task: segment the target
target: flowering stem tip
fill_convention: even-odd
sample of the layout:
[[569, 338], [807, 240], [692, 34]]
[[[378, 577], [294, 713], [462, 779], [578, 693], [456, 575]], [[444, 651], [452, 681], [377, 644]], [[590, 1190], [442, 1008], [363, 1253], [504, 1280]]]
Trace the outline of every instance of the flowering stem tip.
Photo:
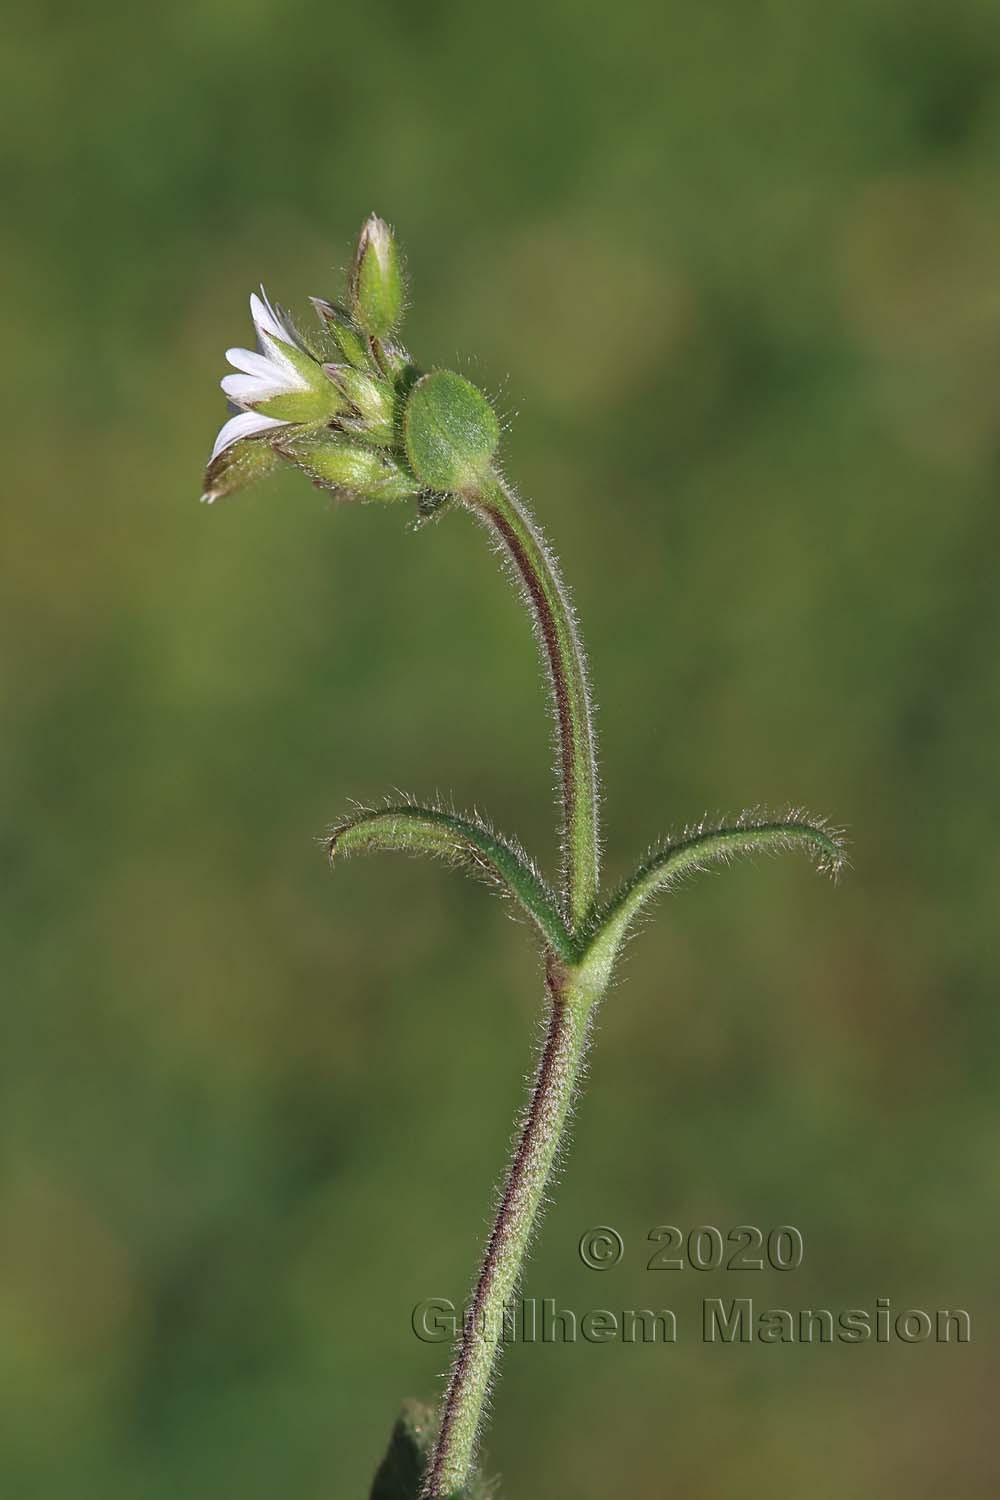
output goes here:
[[405, 1413], [393, 1443], [408, 1443], [415, 1476], [406, 1496], [435, 1500], [488, 1493], [475, 1461], [486, 1402], [495, 1371], [505, 1308], [513, 1297], [564, 1139], [591, 1033], [592, 1019], [641, 910], [686, 874], [742, 854], [800, 848], [834, 875], [844, 862], [843, 838], [823, 822], [798, 812], [746, 814], [731, 822], [689, 829], [682, 837], [656, 846], [614, 893], [601, 895], [598, 762], [588, 673], [579, 628], [557, 561], [524, 501], [517, 496], [497, 465], [501, 426], [484, 393], [453, 371], [420, 369], [398, 339], [405, 298], [401, 260], [393, 232], [374, 214], [362, 226], [343, 303], [313, 298], [318, 325], [305, 332], [262, 291], [249, 298], [257, 348], [226, 351], [232, 370], [221, 383], [234, 411], [219, 430], [206, 469], [203, 498], [210, 503], [287, 464], [300, 470], [316, 485], [347, 501], [410, 502], [418, 519], [447, 508], [470, 513], [490, 535], [527, 609], [535, 634], [555, 727], [562, 863], [552, 884], [523, 849], [479, 818], [436, 805], [398, 802], [358, 813], [333, 828], [327, 841], [331, 859], [363, 852], [399, 850], [442, 858], [478, 877], [509, 898], [531, 925], [545, 966], [546, 1029], [528, 1105], [481, 1262], [439, 1413], [434, 1422]]

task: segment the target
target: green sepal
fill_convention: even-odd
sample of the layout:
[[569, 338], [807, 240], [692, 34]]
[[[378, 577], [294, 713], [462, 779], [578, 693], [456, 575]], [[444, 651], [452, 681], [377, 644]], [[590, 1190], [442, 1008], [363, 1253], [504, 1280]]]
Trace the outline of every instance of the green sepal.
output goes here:
[[305, 389], [284, 392], [277, 396], [241, 403], [247, 408], [284, 421], [299, 423], [321, 423], [329, 421], [347, 409], [347, 402], [335, 383], [330, 378], [321, 364], [299, 348], [265, 334], [263, 342], [268, 349], [272, 349], [295, 370], [305, 384]]
[[499, 442], [499, 422], [488, 400], [475, 386], [453, 371], [434, 371], [418, 380], [409, 394], [404, 415], [404, 429], [407, 452], [414, 471], [426, 488], [446, 492], [459, 492], [475, 489], [488, 471]]
[[202, 500], [209, 504], [265, 476], [281, 465], [283, 457], [273, 447], [268, 435], [246, 438], [228, 446], [209, 463], [204, 476]]
[[318, 485], [352, 498], [383, 501], [401, 501], [418, 494], [419, 486], [403, 462], [382, 450], [362, 445], [337, 436], [327, 429], [321, 433], [304, 435], [289, 440], [279, 439], [277, 445], [282, 453], [293, 462]]
[[403, 277], [399, 254], [395, 239], [388, 225], [373, 213], [362, 228], [351, 272], [351, 289], [352, 309], [355, 320], [372, 338], [381, 339], [391, 334], [399, 321], [403, 310]]
[[356, 368], [370, 370], [373, 366], [369, 343], [365, 334], [359, 329], [345, 309], [324, 299], [313, 297], [311, 301], [321, 320], [345, 361]]
[[431, 491], [422, 491], [418, 499], [417, 505], [418, 515], [413, 527], [418, 529], [427, 524], [438, 519], [449, 504], [454, 504], [454, 497], [446, 493]]
[[289, 423], [328, 423], [346, 410], [346, 403], [332, 382], [326, 380], [325, 386], [300, 392], [290, 392], [271, 398], [246, 403], [247, 408]]
[[407, 392], [419, 376], [421, 372], [414, 366], [411, 355], [406, 348], [392, 340], [378, 342], [378, 351], [382, 366], [401, 392]]
[[331, 858], [361, 852], [403, 851], [440, 857], [482, 878], [513, 899], [533, 923], [545, 943], [570, 963], [577, 949], [565, 925], [553, 892], [519, 847], [495, 832], [478, 819], [465, 817], [440, 809], [405, 803], [359, 813], [331, 830], [326, 844]]
[[302, 348], [266, 333], [261, 336], [266, 349], [275, 351], [279, 357], [292, 366], [300, 376], [313, 390], [322, 391], [324, 386], [321, 364], [309, 353]]

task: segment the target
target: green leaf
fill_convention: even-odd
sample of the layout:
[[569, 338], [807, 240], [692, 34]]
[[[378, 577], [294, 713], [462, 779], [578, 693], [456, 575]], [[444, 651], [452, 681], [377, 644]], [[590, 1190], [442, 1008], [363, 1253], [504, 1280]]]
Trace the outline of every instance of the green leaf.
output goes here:
[[[406, 1400], [392, 1432], [388, 1449], [375, 1476], [368, 1500], [419, 1500], [424, 1473], [433, 1446], [437, 1424], [436, 1414], [431, 1407], [414, 1400]], [[447, 1500], [500, 1500], [498, 1488], [477, 1471], [471, 1477], [460, 1494], [451, 1497]]]
[[643, 906], [662, 890], [673, 887], [686, 875], [706, 868], [713, 863], [730, 861], [735, 855], [782, 851], [800, 848], [813, 856], [819, 869], [836, 876], [845, 862], [843, 836], [820, 820], [793, 814], [780, 819], [746, 813], [733, 824], [706, 828], [701, 825], [655, 851], [633, 873], [595, 917], [590, 928], [592, 948], [599, 946], [615, 951]]
[[376, 1474], [370, 1494], [370, 1500], [417, 1500], [426, 1464], [434, 1441], [436, 1421], [432, 1408], [416, 1401], [409, 1400], [404, 1403], [391, 1435], [388, 1449]]
[[545, 942], [570, 962], [576, 951], [552, 891], [521, 849], [477, 819], [463, 817], [441, 809], [407, 803], [362, 812], [334, 828], [327, 839], [330, 856], [373, 851], [403, 851], [440, 857], [481, 877], [515, 900], [534, 924]]

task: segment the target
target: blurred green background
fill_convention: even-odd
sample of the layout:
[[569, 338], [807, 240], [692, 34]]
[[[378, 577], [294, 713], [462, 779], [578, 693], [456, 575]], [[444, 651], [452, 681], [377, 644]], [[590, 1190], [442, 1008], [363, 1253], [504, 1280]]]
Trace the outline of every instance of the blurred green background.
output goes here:
[[[7, 1496], [360, 1500], [404, 1395], [433, 1396], [447, 1355], [409, 1331], [415, 1301], [466, 1292], [535, 1038], [542, 990], [530, 938], [487, 893], [443, 869], [391, 858], [328, 872], [314, 838], [348, 805], [397, 787], [481, 807], [552, 865], [554, 809], [544, 713], [529, 630], [475, 527], [459, 515], [411, 535], [402, 509], [337, 507], [293, 473], [206, 510], [197, 504], [201, 470], [224, 410], [222, 350], [248, 340], [247, 294], [259, 283], [301, 312], [308, 293], [337, 294], [360, 220], [374, 207], [400, 230], [413, 278], [407, 340], [421, 364], [453, 364], [492, 391], [511, 422], [505, 461], [557, 544], [583, 620], [600, 708], [609, 877], [621, 876], [648, 840], [703, 814], [793, 801], [849, 825], [855, 867], [835, 890], [794, 858], [719, 872], [662, 903], [605, 1008], [571, 1154], [524, 1285], [573, 1309], [673, 1306], [683, 1329], [675, 1348], [578, 1345], [514, 1348], [497, 1391], [488, 1451], [510, 1497], [994, 1496], [998, 1199], [996, 960], [1000, 384], [1000, 14], [992, 0], [668, 4], [509, 0], [505, 6], [199, 0], [152, 9], [106, 0], [96, 8], [40, 3], [9, 20], [2, 66], [6, 461], [0, 603], [3, 613], [3, 966], [0, 1478]], [[707, 1347], [696, 1337], [702, 1296], [752, 1296], [759, 1306], [968, 1307], [971, 1346]], [[807, 1253], [797, 1273], [647, 1273], [651, 1226], [799, 1225]], [[622, 1266], [601, 1275], [580, 1265], [575, 1244], [590, 1224], [616, 1225], [627, 1244]]]

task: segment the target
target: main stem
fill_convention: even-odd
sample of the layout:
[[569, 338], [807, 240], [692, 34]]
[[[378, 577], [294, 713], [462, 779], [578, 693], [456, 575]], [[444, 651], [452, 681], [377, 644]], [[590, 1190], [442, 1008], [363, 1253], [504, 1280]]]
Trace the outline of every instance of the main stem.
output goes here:
[[[503, 1329], [505, 1312], [514, 1292], [564, 1133], [586, 1049], [592, 1008], [604, 988], [605, 970], [566, 967], [550, 952], [547, 958], [548, 1026], [526, 1115], [507, 1176], [451, 1374], [424, 1489], [425, 1500], [443, 1500], [460, 1495], [472, 1467], [479, 1428]], [[491, 529], [508, 558], [532, 617], [546, 668], [557, 732], [562, 813], [563, 898], [567, 922], [574, 936], [580, 932], [596, 901], [599, 878], [598, 780], [592, 716], [584, 653], [569, 600], [555, 561], [528, 510], [498, 476], [492, 473], [474, 493], [463, 495], [463, 502]]]
[[578, 928], [590, 913], [599, 886], [599, 793], [594, 731], [584, 652], [569, 599], [555, 560], [527, 508], [497, 474], [489, 476], [475, 493], [464, 497], [465, 502], [494, 534], [509, 560], [533, 619], [547, 673], [557, 733], [558, 767], [562, 813], [563, 883], [567, 919], [571, 928]]
[[517, 1286], [522, 1265], [569, 1116], [576, 1085], [587, 1048], [592, 998], [578, 971], [566, 971], [550, 955], [547, 976], [549, 1011], [546, 1035], [518, 1144], [502, 1189], [499, 1210], [488, 1241], [479, 1277], [468, 1309], [442, 1411], [438, 1435], [423, 1492], [429, 1500], [460, 1496], [473, 1462], [480, 1423], [503, 1330], [506, 1310]]

